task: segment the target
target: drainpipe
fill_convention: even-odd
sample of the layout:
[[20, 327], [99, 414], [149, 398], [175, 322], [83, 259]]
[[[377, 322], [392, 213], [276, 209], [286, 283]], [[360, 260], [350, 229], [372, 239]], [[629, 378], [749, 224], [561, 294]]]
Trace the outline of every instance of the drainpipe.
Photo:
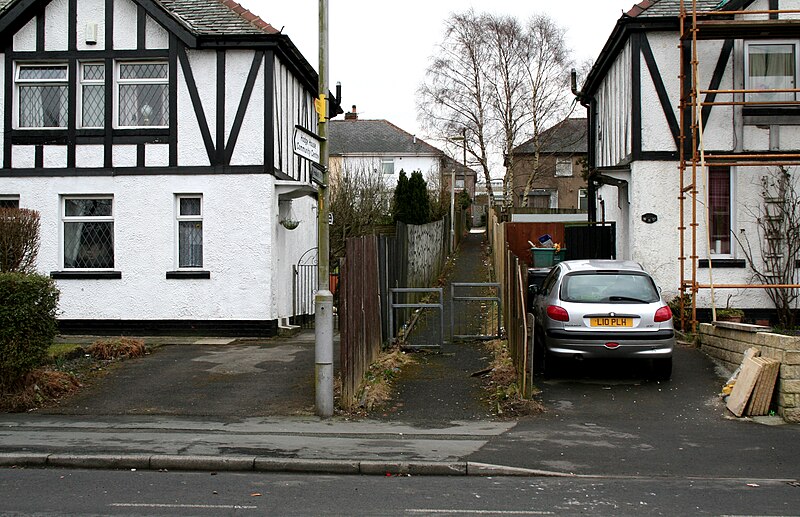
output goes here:
[[597, 222], [597, 208], [596, 204], [597, 196], [597, 185], [595, 185], [594, 176], [596, 175], [595, 162], [595, 154], [594, 150], [595, 134], [593, 121], [594, 117], [594, 108], [595, 104], [593, 99], [588, 98], [584, 92], [578, 89], [577, 84], [577, 71], [573, 68], [570, 75], [571, 83], [571, 90], [577, 101], [587, 109], [587, 165], [589, 169], [589, 174], [587, 180], [587, 216], [588, 222]]

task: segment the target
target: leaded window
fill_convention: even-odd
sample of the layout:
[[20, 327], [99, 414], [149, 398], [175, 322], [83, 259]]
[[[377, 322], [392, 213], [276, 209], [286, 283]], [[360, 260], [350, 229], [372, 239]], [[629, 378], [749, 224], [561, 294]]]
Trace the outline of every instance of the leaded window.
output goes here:
[[68, 100], [68, 70], [66, 64], [27, 64], [17, 66], [15, 79], [17, 95], [17, 123], [19, 128], [65, 128], [67, 124]]
[[103, 128], [105, 117], [105, 66], [101, 63], [83, 63], [81, 67], [81, 126], [85, 128]]
[[178, 262], [178, 268], [201, 268], [203, 264], [203, 232], [202, 209], [202, 197], [198, 195], [179, 195], [177, 199], [177, 228]]
[[112, 269], [114, 265], [114, 234], [113, 197], [64, 197], [62, 207], [64, 268], [93, 269]]
[[169, 118], [168, 85], [168, 64], [164, 62], [122, 62], [118, 64], [117, 76], [118, 90], [117, 97], [118, 127], [167, 127]]

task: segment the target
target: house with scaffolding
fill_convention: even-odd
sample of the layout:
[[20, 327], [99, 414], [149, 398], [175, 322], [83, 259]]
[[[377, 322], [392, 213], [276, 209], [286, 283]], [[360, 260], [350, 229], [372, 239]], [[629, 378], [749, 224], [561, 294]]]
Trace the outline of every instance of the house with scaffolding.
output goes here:
[[617, 245], [620, 258], [636, 260], [653, 273], [667, 300], [683, 292], [691, 297], [693, 319], [712, 316], [714, 309], [731, 305], [747, 310], [750, 321], [774, 315], [776, 285], [796, 294], [797, 234], [787, 227], [786, 213], [798, 188], [794, 172], [800, 160], [800, 90], [796, 89], [800, 47], [800, 2], [793, 0], [645, 0], [621, 16], [577, 95], [588, 112], [589, 220], [614, 220], [617, 224]]

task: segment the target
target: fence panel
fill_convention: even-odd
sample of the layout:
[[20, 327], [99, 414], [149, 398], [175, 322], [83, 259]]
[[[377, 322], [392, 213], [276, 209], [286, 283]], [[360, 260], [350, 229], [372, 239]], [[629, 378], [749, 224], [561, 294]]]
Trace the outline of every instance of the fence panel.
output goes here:
[[342, 386], [342, 405], [350, 409], [356, 402], [357, 390], [369, 366], [377, 357], [380, 352], [382, 342], [381, 331], [380, 290], [378, 268], [378, 248], [376, 235], [347, 239], [345, 258], [342, 262], [340, 273], [340, 331], [341, 335], [340, 356], [340, 363]]

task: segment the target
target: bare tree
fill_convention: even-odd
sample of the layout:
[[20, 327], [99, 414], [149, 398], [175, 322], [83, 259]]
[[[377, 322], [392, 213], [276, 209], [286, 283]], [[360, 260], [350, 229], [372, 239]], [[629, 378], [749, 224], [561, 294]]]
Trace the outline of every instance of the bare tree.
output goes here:
[[[471, 165], [477, 165], [483, 172], [489, 198], [493, 199], [490, 174], [491, 154], [500, 153], [507, 160], [512, 159], [511, 150], [530, 135], [536, 136], [546, 127], [566, 116], [573, 107], [570, 103], [569, 71], [572, 64], [564, 37], [565, 30], [547, 16], [536, 16], [524, 25], [512, 17], [470, 12], [452, 14], [446, 23], [444, 38], [427, 70], [426, 78], [419, 90], [419, 118], [426, 130], [438, 139], [445, 141], [463, 132]], [[504, 180], [504, 193], [511, 191], [508, 172]]]
[[575, 104], [572, 100], [570, 84], [570, 70], [573, 65], [565, 40], [565, 28], [558, 26], [550, 17], [539, 15], [530, 19], [526, 28], [526, 35], [531, 45], [526, 71], [530, 84], [532, 111], [531, 119], [534, 151], [534, 165], [525, 185], [522, 199], [527, 200], [539, 167], [541, 142], [539, 138], [544, 129], [565, 118], [574, 110]]
[[346, 238], [361, 236], [372, 233], [375, 227], [384, 224], [391, 224], [391, 205], [394, 185], [389, 186], [383, 181], [379, 162], [362, 161], [354, 163], [345, 163], [340, 167], [332, 168], [332, 178], [330, 190], [330, 210], [333, 215], [333, 225], [330, 232], [330, 251], [332, 260], [344, 255]]
[[490, 179], [490, 161], [492, 133], [491, 126], [491, 107], [488, 102], [489, 90], [486, 78], [490, 71], [492, 61], [484, 29], [488, 15], [478, 15], [472, 10], [464, 13], [453, 13], [446, 22], [444, 37], [426, 72], [426, 78], [418, 91], [418, 117], [425, 130], [436, 138], [446, 141], [457, 135], [463, 135], [467, 153], [472, 159], [468, 161], [481, 168], [486, 182], [489, 199], [494, 199]]
[[[800, 257], [800, 195], [797, 178], [793, 178], [787, 167], [779, 167], [761, 178], [762, 194], [762, 202], [759, 207], [760, 213], [755, 214], [758, 239], [755, 250], [746, 233], [734, 235], [756, 280], [766, 285], [797, 285], [797, 262]], [[795, 324], [795, 308], [800, 297], [800, 290], [793, 287], [775, 287], [766, 290], [777, 311], [779, 322], [784, 328], [793, 328]]]

